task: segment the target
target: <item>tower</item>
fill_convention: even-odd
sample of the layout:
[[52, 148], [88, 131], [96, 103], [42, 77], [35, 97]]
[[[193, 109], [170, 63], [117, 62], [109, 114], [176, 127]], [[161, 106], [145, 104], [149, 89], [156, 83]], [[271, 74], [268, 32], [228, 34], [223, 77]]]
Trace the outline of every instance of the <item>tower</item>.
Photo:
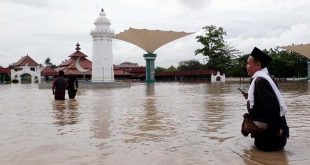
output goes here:
[[113, 60], [112, 43], [112, 39], [114, 35], [114, 33], [112, 29], [110, 29], [110, 20], [107, 18], [105, 13], [103, 8], [99, 14], [99, 16], [94, 23], [95, 25], [95, 29], [91, 31], [91, 35], [93, 39], [93, 46], [92, 67], [92, 82], [114, 82]]

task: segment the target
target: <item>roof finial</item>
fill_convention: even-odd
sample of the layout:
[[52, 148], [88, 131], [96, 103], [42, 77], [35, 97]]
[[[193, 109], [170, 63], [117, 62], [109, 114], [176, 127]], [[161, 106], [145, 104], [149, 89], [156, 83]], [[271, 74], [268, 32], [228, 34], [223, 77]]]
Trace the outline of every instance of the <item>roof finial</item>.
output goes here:
[[80, 46], [81, 45], [77, 42], [76, 46], [76, 50], [79, 51], [80, 49], [79, 45]]

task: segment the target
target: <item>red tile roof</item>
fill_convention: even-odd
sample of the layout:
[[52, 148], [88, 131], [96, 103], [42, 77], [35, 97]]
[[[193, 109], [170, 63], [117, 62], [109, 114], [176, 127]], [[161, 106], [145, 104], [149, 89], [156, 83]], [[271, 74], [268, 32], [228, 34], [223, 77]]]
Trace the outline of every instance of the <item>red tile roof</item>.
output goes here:
[[87, 57], [87, 55], [79, 51], [77, 51], [75, 52], [68, 56], [71, 57]]
[[129, 76], [134, 75], [124, 70], [120, 69], [114, 69], [114, 76]]
[[45, 67], [41, 72], [41, 75], [44, 76], [57, 76], [58, 74], [58, 72], [50, 67], [49, 66]]
[[0, 68], [0, 73], [5, 74], [10, 74], [10, 70], [12, 69], [9, 68]]
[[39, 66], [39, 64], [35, 61], [27, 54], [27, 55], [21, 58], [18, 62], [14, 63], [13, 67], [26, 66], [26, 65], [31, 66]]
[[189, 71], [177, 71], [161, 72], [156, 72], [155, 75], [158, 76], [183, 76], [198, 75], [212, 75], [212, 73], [216, 74], [216, 72], [212, 70], [191, 70]]
[[[67, 75], [76, 75], [74, 76], [83, 75], [91, 75], [92, 62], [90, 60], [86, 59], [87, 55], [86, 55], [80, 51], [79, 45], [77, 42], [77, 47], [75, 52], [70, 55], [69, 54], [70, 59], [68, 59], [63, 62], [55, 69], [56, 71], [63, 70], [66, 76]], [[83, 73], [77, 70], [76, 63], [76, 62], [79, 57], [80, 59], [80, 66], [85, 69], [91, 69], [85, 73]]]

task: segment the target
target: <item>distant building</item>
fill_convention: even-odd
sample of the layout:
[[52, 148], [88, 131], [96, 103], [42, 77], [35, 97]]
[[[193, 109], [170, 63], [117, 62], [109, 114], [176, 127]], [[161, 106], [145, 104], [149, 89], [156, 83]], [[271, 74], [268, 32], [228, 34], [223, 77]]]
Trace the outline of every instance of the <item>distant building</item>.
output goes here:
[[11, 72], [10, 68], [4, 68], [0, 67], [0, 82], [1, 84], [6, 83], [10, 83], [10, 72]]
[[11, 71], [11, 78], [12, 82], [17, 83], [40, 83], [40, 76], [41, 78], [40, 71], [40, 65], [35, 61], [27, 54], [27, 55], [23, 57], [15, 63], [13, 65]]
[[54, 78], [58, 76], [58, 75], [57, 71], [50, 67], [51, 66], [46, 66], [46, 68], [45, 66], [41, 72], [41, 75], [45, 81], [49, 81], [54, 79]]
[[211, 77], [211, 81], [212, 83], [217, 82], [225, 82], [225, 75], [223, 72], [222, 76], [219, 71], [218, 71], [216, 75], [212, 73]]
[[91, 79], [92, 69], [92, 62], [86, 58], [87, 56], [87, 55], [80, 51], [79, 43], [77, 43], [76, 46], [76, 51], [72, 53], [72, 54], [68, 56], [69, 58], [61, 63], [55, 70], [57, 73], [59, 70], [63, 70], [65, 74], [65, 77], [69, 77], [73, 76], [82, 79]]
[[170, 71], [176, 71], [177, 69], [172, 65], [167, 69]]
[[136, 68], [139, 67], [138, 63], [124, 62], [122, 63], [118, 65], [116, 65], [126, 71], [130, 71], [132, 68]]
[[116, 66], [122, 70], [129, 73], [131, 75], [128, 77], [126, 77], [130, 79], [145, 80], [145, 78], [146, 68], [142, 66], [139, 66], [138, 63], [124, 62]]
[[113, 66], [114, 70], [114, 79], [117, 80], [132, 79], [130, 78], [134, 75], [121, 68], [115, 65]]
[[183, 71], [173, 71], [161, 72], [155, 73], [155, 77], [157, 81], [210, 81], [211, 79], [211, 75], [217, 73], [213, 70], [185, 70]]

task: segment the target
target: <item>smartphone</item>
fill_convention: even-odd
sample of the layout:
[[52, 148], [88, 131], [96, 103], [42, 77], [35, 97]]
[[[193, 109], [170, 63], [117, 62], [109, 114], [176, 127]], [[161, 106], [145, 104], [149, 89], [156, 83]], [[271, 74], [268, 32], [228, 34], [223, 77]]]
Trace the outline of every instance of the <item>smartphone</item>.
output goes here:
[[241, 93], [245, 93], [246, 92], [241, 89], [242, 88], [237, 88]]

